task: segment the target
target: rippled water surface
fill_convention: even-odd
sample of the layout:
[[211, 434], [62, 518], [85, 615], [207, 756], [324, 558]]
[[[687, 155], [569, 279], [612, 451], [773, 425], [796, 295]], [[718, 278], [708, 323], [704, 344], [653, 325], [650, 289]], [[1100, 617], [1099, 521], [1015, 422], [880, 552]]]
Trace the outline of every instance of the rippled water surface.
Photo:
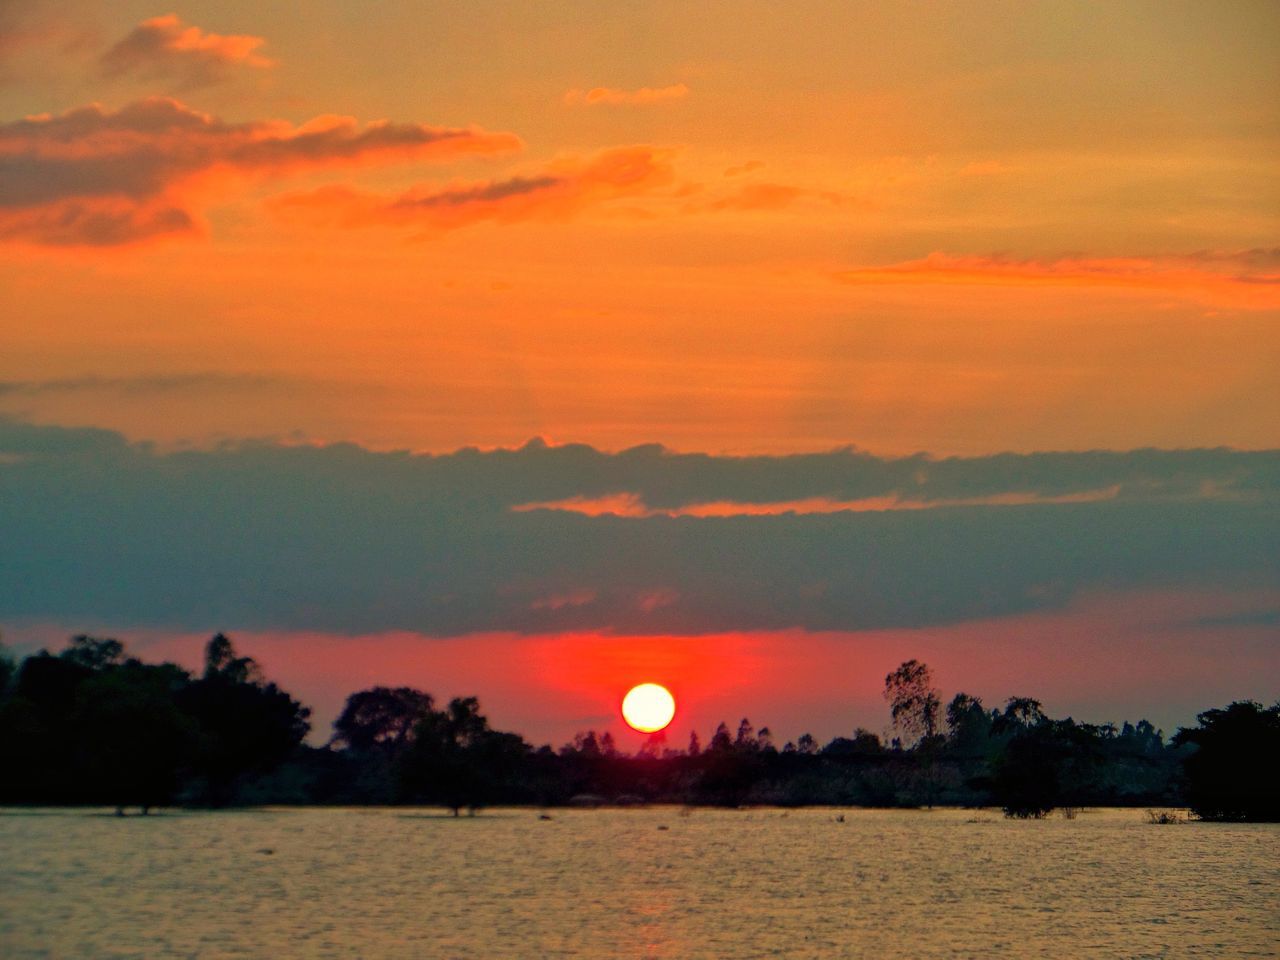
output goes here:
[[967, 811], [698, 810], [654, 809], [552, 812], [549, 821], [530, 810], [496, 810], [457, 820], [426, 810], [271, 810], [120, 818], [82, 811], [0, 811], [0, 955], [7, 959], [158, 958], [588, 958], [1085, 958], [1280, 957], [1280, 827], [1272, 825], [1148, 824], [1143, 811], [1086, 811], [1074, 820], [1006, 821], [996, 813]]

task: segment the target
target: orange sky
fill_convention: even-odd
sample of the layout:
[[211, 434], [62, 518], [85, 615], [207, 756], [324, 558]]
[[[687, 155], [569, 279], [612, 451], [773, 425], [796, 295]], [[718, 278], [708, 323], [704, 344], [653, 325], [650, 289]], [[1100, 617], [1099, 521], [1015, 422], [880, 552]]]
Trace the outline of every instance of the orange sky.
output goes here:
[[167, 443], [281, 435], [425, 450], [516, 444], [535, 434], [616, 448], [656, 440], [684, 450], [782, 452], [855, 444], [886, 453], [1275, 444], [1280, 441], [1278, 200], [1280, 16], [1273, 4], [1057, 4], [743, 3], [610, 9], [587, 3], [437, 5], [313, 3], [303, 21], [286, 5], [192, 2], [172, 12], [134, 3], [23, 5], [0, 18], [0, 156], [9, 186], [0, 196], [1, 412], [43, 422], [103, 425]]

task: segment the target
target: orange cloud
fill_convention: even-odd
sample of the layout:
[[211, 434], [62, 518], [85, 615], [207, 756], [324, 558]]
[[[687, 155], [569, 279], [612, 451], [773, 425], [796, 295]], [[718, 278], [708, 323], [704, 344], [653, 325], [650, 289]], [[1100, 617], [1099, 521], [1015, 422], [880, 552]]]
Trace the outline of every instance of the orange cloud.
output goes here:
[[707, 209], [715, 211], [731, 210], [744, 211], [766, 211], [783, 209], [801, 200], [814, 199], [837, 205], [845, 201], [845, 197], [833, 191], [821, 191], [779, 183], [765, 182], [749, 184], [734, 192], [709, 203]]
[[283, 215], [308, 222], [343, 226], [410, 225], [452, 229], [483, 221], [506, 223], [529, 221], [557, 221], [570, 219], [586, 208], [646, 193], [671, 183], [674, 178], [670, 151], [648, 146], [632, 146], [607, 150], [587, 159], [566, 159], [551, 163], [534, 175], [482, 182], [457, 182], [441, 187], [418, 187], [394, 198], [337, 186], [275, 199], [274, 206]]
[[1188, 294], [1208, 299], [1228, 301], [1244, 308], [1269, 309], [1280, 306], [1280, 250], [1255, 250], [1232, 253], [1205, 252], [1181, 256], [1130, 257], [1072, 257], [1053, 260], [1013, 259], [997, 256], [954, 256], [936, 251], [922, 259], [884, 266], [862, 268], [839, 272], [836, 279], [848, 284], [924, 284], [1022, 286], [1049, 285], [1094, 288], [1118, 288]]
[[683, 82], [659, 88], [644, 87], [634, 90], [603, 87], [597, 87], [589, 90], [573, 89], [566, 92], [564, 102], [569, 105], [595, 106], [599, 105], [616, 106], [636, 106], [649, 105], [686, 98], [691, 91]]
[[0, 237], [51, 245], [113, 245], [197, 229], [191, 187], [196, 180], [219, 174], [282, 175], [305, 170], [421, 159], [439, 160], [518, 149], [522, 142], [513, 134], [380, 121], [360, 127], [352, 117], [322, 116], [297, 127], [282, 120], [229, 124], [168, 98], [147, 98], [113, 112], [94, 104], [56, 116], [32, 116], [0, 127]]
[[811, 497], [793, 500], [768, 502], [746, 502], [723, 500], [688, 504], [672, 508], [654, 508], [646, 505], [638, 495], [631, 493], [617, 493], [599, 497], [572, 497], [561, 500], [520, 504], [510, 508], [516, 512], [551, 510], [575, 513], [591, 517], [610, 516], [640, 519], [658, 517], [720, 518], [746, 516], [768, 516], [936, 509], [945, 507], [1008, 506], [1043, 504], [1089, 503], [1115, 499], [1121, 488], [1115, 485], [1103, 489], [1049, 496], [1028, 492], [1009, 492], [980, 497], [921, 500], [900, 497], [896, 494], [847, 500], [824, 497]]
[[261, 69], [273, 66], [275, 62], [255, 52], [265, 43], [263, 38], [250, 35], [222, 35], [205, 32], [195, 26], [184, 26], [177, 15], [171, 14], [145, 20], [102, 55], [99, 62], [104, 75], [111, 77], [133, 74], [149, 79], [168, 77], [178, 80], [185, 87], [205, 86], [224, 79], [229, 68], [242, 65]]
[[744, 163], [726, 168], [723, 172], [723, 176], [728, 177], [736, 177], [762, 169], [765, 165], [763, 161], [756, 160], [752, 160]]

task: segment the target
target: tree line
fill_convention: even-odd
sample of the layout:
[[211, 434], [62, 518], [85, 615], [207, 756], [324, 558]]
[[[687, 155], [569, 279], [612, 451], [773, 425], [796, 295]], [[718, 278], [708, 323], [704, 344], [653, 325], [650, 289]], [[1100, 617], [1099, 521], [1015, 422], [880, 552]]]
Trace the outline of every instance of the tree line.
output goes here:
[[376, 687], [350, 694], [324, 746], [307, 745], [311, 711], [271, 681], [221, 633], [206, 646], [203, 670], [193, 674], [171, 663], [149, 664], [128, 655], [119, 640], [76, 636], [56, 655], [43, 650], [18, 662], [0, 650], [0, 804], [112, 804], [120, 810], [181, 804], [217, 807], [240, 804], [432, 804], [458, 812], [499, 804], [552, 805], [663, 802], [711, 805], [1001, 806], [1010, 817], [1041, 817], [1055, 809], [1100, 805], [1189, 806], [1203, 819], [1280, 821], [1280, 702], [1268, 708], [1246, 700], [1199, 714], [1198, 724], [1167, 738], [1145, 720], [1118, 726], [1049, 718], [1037, 699], [1016, 696], [991, 709], [978, 698], [961, 692], [944, 705], [927, 666], [911, 659], [886, 676], [884, 691], [893, 732], [887, 742], [864, 728], [822, 744], [807, 734], [778, 746], [768, 728], [721, 723], [704, 744], [695, 732], [682, 748], [655, 733], [635, 755], [620, 751], [609, 732], [584, 731], [558, 749], [528, 744], [519, 734], [493, 729], [473, 696], [440, 703], [421, 689]]

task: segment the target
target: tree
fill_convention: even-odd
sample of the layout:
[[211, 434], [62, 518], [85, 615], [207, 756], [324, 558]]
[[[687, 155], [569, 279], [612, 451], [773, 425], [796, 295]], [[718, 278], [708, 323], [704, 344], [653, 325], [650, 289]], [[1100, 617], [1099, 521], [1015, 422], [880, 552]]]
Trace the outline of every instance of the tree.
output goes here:
[[832, 757], [863, 758], [877, 757], [883, 753], [883, 747], [878, 736], [872, 732], [860, 727], [855, 729], [852, 738], [836, 737], [822, 749], [822, 755]]
[[72, 721], [80, 685], [94, 674], [89, 667], [42, 651], [23, 660], [11, 684], [10, 696], [0, 709], [0, 768], [5, 772], [0, 778], [0, 796], [9, 802], [40, 803], [78, 802], [82, 796], [83, 780], [77, 769], [79, 752], [76, 729]]
[[946, 708], [946, 721], [949, 733], [955, 738], [962, 733], [966, 726], [972, 722], [975, 717], [981, 717], [983, 721], [987, 721], [987, 715], [981, 699], [961, 692], [956, 694]]
[[[492, 730], [479, 710], [479, 702], [475, 697], [453, 698], [443, 711], [432, 711], [418, 723], [414, 737], [401, 762], [401, 784], [406, 796], [416, 801], [443, 804], [457, 816], [464, 805], [473, 813], [482, 805], [514, 794], [520, 766], [531, 750], [519, 735]], [[591, 734], [596, 756], [600, 756], [600, 748]]]
[[140, 806], [144, 814], [152, 807], [170, 804], [178, 790], [195, 735], [194, 724], [176, 706], [176, 695], [191, 681], [187, 673], [173, 664], [148, 665], [132, 659], [121, 666], [93, 674], [79, 686], [72, 721], [80, 757], [79, 763], [86, 799], [114, 804], [121, 812], [125, 806]]
[[85, 635], [77, 635], [72, 638], [68, 647], [59, 654], [60, 658], [91, 670], [100, 671], [120, 664], [123, 658], [124, 646], [120, 641], [110, 638], [100, 639]]
[[913, 659], [903, 663], [885, 678], [884, 697], [890, 703], [893, 727], [905, 736], [904, 742], [908, 745], [929, 741], [938, 734], [940, 703], [939, 692], [932, 687], [932, 677], [929, 668], [925, 664]]
[[992, 732], [1001, 735], [1012, 732], [1016, 734], [1034, 727], [1047, 721], [1041, 702], [1030, 697], [1012, 697], [1007, 700], [1004, 712], [993, 719]]
[[10, 683], [17, 673], [17, 665], [4, 646], [0, 643], [0, 704], [5, 700]]
[[205, 799], [213, 807], [231, 803], [238, 782], [248, 775], [266, 773], [278, 766], [295, 750], [310, 729], [309, 711], [273, 683], [265, 682], [257, 663], [249, 657], [237, 657], [232, 642], [221, 632], [211, 639], [206, 649], [206, 662], [203, 676], [180, 691], [177, 705], [196, 723], [197, 731], [193, 768], [203, 778]]
[[709, 744], [708, 751], [713, 753], [726, 752], [732, 750], [733, 745], [726, 722], [722, 721], [717, 727]]
[[1211, 820], [1280, 821], [1280, 702], [1266, 709], [1254, 701], [1237, 701], [1222, 709], [1209, 710], [1198, 715], [1198, 727], [1179, 730], [1174, 738], [1174, 744], [1192, 748], [1183, 763], [1189, 804], [1199, 817]]
[[206, 648], [205, 678], [218, 677], [234, 683], [257, 683], [262, 679], [260, 668], [251, 657], [237, 657], [232, 640], [219, 631], [209, 642]]
[[417, 725], [430, 714], [434, 701], [430, 694], [408, 687], [391, 688], [379, 686], [349, 695], [341, 715], [334, 722], [334, 733], [331, 744], [361, 752], [381, 749], [394, 754], [410, 742]]
[[1076, 724], [1072, 719], [1051, 720], [1040, 714], [1040, 719], [1033, 723], [1013, 726], [1014, 734], [1004, 746], [994, 765], [992, 787], [995, 798], [1008, 816], [1021, 818], [1042, 817], [1061, 804], [1072, 805], [1095, 788], [1098, 768], [1102, 761], [1101, 740], [1093, 726]]
[[970, 696], [964, 693], [957, 693], [946, 709], [946, 721], [948, 729], [947, 749], [951, 756], [961, 759], [974, 760], [986, 756], [991, 748], [992, 719], [985, 709], [980, 698]]

